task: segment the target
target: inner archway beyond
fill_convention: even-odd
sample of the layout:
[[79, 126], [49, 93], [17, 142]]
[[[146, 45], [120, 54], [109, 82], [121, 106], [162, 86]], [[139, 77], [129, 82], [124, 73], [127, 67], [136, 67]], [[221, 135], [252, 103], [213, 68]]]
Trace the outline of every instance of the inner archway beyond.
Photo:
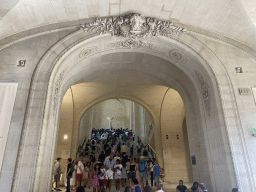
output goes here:
[[[233, 91], [230, 85], [228, 76], [225, 76], [225, 70], [217, 58], [215, 58], [207, 48], [201, 49], [199, 42], [193, 42], [189, 41], [190, 36], [183, 36], [177, 37], [180, 41], [186, 42], [190, 45], [186, 47], [174, 40], [163, 37], [155, 38], [151, 40], [143, 38], [143, 42], [151, 46], [141, 46], [132, 48], [121, 46], [117, 42], [125, 40], [122, 38], [112, 37], [108, 35], [100, 36], [83, 41], [72, 48], [62, 53], [60, 57], [53, 62], [44, 62], [48, 59], [52, 59], [50, 54], [62, 48], [62, 43], [70, 43], [72, 37], [81, 38], [84, 34], [77, 32], [76, 34], [72, 34], [50, 50], [41, 62], [50, 66], [55, 67], [49, 80], [41, 85], [47, 93], [47, 98], [41, 98], [42, 107], [45, 111], [42, 123], [38, 128], [43, 130], [40, 135], [41, 140], [37, 150], [39, 155], [35, 157], [37, 164], [32, 166], [35, 173], [35, 182], [31, 181], [26, 186], [34, 189], [34, 191], [46, 191], [38, 186], [47, 186], [46, 188], [50, 189], [51, 173], [53, 164], [60, 107], [60, 104], [64, 94], [69, 87], [75, 83], [92, 81], [97, 71], [104, 75], [95, 77], [94, 79], [107, 80], [101, 77], [108, 77], [116, 82], [121, 82], [132, 86], [136, 81], [136, 85], [152, 84], [156, 84], [170, 87], [178, 91], [184, 103], [185, 108], [190, 150], [190, 154], [196, 156], [198, 160], [198, 164], [192, 168], [194, 180], [203, 180], [209, 187], [210, 191], [224, 191], [231, 188], [236, 187], [240, 177], [236, 164], [236, 153], [227, 141], [234, 139], [241, 138], [230, 134], [229, 130], [225, 122], [229, 118], [233, 118], [237, 121], [233, 115], [232, 117], [224, 116], [226, 109], [222, 105], [225, 101], [220, 93], [224, 81], [227, 88], [226, 91]], [[22, 162], [26, 161], [25, 153], [21, 153], [19, 159], [14, 187], [14, 190], [27, 180], [23, 180], [22, 171]], [[122, 81], [121, 77], [117, 75], [113, 76], [113, 71], [118, 72], [123, 70], [135, 74], [139, 72], [140, 76], [136, 79], [136, 75], [130, 76], [129, 81]], [[37, 68], [33, 78], [32, 91], [36, 89], [35, 85], [40, 82], [39, 77], [41, 72], [40, 63]], [[150, 106], [155, 113], [158, 120], [160, 116], [160, 110], [154, 109], [154, 106]], [[30, 97], [30, 103], [29, 107], [33, 108], [35, 101], [33, 97]], [[30, 129], [29, 120], [30, 116], [28, 116], [25, 125], [25, 129]], [[158, 131], [156, 138], [160, 143], [161, 135]], [[22, 149], [23, 151], [27, 149], [26, 142], [23, 142]], [[192, 48], [194, 43], [198, 43], [197, 47]], [[161, 125], [159, 124], [156, 130], [160, 130]], [[236, 108], [230, 109], [236, 113]], [[201, 53], [196, 52], [199, 48]], [[234, 98], [226, 98], [225, 99], [231, 100]], [[161, 145], [157, 146], [161, 150]], [[124, 93], [115, 93], [121, 95]], [[162, 157], [161, 153], [158, 157]]]

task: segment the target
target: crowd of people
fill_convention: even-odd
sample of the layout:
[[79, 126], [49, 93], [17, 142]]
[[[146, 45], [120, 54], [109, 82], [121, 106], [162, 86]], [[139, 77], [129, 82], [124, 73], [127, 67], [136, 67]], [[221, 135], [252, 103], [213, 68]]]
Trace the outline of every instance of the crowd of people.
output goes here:
[[[147, 189], [148, 177], [150, 174], [151, 178], [151, 186], [154, 186], [154, 179], [157, 187], [160, 187], [159, 180], [162, 170], [155, 159], [153, 157], [149, 152], [138, 136], [135, 140], [135, 135], [131, 130], [125, 129], [111, 129], [107, 130], [103, 129], [97, 130], [93, 128], [91, 135], [91, 139], [87, 141], [84, 148], [80, 151], [78, 161], [69, 158], [67, 164], [67, 171], [66, 175], [67, 179], [67, 192], [71, 191], [72, 189], [76, 189], [80, 190], [92, 187], [94, 192], [99, 191], [110, 190], [113, 188], [112, 184], [115, 180], [115, 191], [120, 192], [120, 187], [127, 187], [126, 190], [142, 191]], [[61, 158], [57, 158], [54, 169], [54, 190], [59, 191], [58, 186], [58, 180], [59, 182], [61, 172], [60, 165]]]
[[[160, 182], [160, 176], [164, 174], [164, 170], [159, 165], [157, 161], [147, 150], [147, 149], [138, 137], [135, 138], [133, 131], [126, 129], [111, 129], [107, 130], [101, 129], [99, 130], [93, 129], [91, 135], [91, 139], [87, 141], [84, 148], [80, 151], [78, 160], [69, 158], [67, 161], [67, 172], [66, 174], [67, 188], [66, 192], [73, 190], [80, 192], [84, 191], [88, 188], [93, 188], [93, 192], [115, 191], [120, 192], [121, 187], [125, 188], [125, 192], [135, 191], [136, 192], [151, 192], [154, 185], [159, 191], [163, 191]], [[58, 191], [62, 191], [58, 187], [58, 182], [62, 173], [60, 165], [61, 158], [57, 158], [54, 168], [54, 175], [53, 190]], [[177, 191], [184, 192], [189, 191], [186, 186], [184, 186], [181, 180], [178, 187], [177, 185]], [[190, 191], [200, 191], [197, 183], [194, 184]], [[150, 187], [148, 182], [150, 176]], [[113, 185], [115, 189], [113, 190]]]

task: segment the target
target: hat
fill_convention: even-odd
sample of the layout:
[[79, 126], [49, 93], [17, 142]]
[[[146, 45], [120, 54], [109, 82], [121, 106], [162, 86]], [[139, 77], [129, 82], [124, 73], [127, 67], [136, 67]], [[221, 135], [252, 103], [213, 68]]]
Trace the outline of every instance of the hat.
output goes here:
[[61, 160], [61, 157], [60, 159], [58, 156], [57, 161]]
[[141, 156], [140, 159], [143, 160], [146, 158], [143, 156]]

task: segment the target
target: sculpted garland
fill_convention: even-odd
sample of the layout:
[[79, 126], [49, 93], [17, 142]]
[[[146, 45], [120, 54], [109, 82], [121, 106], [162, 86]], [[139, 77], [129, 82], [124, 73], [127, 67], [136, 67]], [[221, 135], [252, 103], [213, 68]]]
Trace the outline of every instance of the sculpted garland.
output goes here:
[[113, 35], [131, 38], [149, 37], [160, 36], [168, 36], [181, 33], [186, 32], [186, 29], [180, 27], [174, 26], [172, 22], [168, 21], [161, 21], [157, 19], [149, 17], [144, 17], [138, 14], [129, 14], [127, 15], [107, 18], [97, 19], [94, 22], [81, 25], [81, 29], [82, 29], [86, 32], [95, 32], [98, 34], [104, 34], [109, 33]]

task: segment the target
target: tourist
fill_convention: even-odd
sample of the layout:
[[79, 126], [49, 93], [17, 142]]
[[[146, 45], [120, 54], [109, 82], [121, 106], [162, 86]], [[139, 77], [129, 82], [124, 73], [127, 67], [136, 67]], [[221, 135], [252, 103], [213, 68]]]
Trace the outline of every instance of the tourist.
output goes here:
[[122, 187], [124, 187], [126, 182], [127, 176], [127, 163], [126, 162], [122, 160], [122, 166], [123, 166], [121, 175], [121, 179]]
[[92, 186], [93, 188], [93, 192], [96, 192], [97, 189], [99, 192], [99, 177], [100, 173], [99, 166], [97, 163], [94, 167], [93, 176]]
[[143, 156], [141, 156], [140, 161], [138, 164], [139, 170], [139, 175], [142, 188], [143, 190], [146, 185], [147, 177], [147, 175], [148, 165], [146, 161], [145, 162], [145, 157]]
[[187, 192], [190, 190], [185, 186], [183, 185], [183, 181], [181, 180], [180, 179], [179, 184], [176, 188], [176, 192]]
[[[89, 175], [90, 163], [88, 162], [87, 161], [84, 167], [83, 177], [84, 181], [84, 186], [86, 189], [87, 184], [88, 185], [89, 179]], [[91, 188], [90, 187], [90, 186], [87, 187]]]
[[126, 155], [127, 151], [127, 147], [124, 142], [121, 148], [121, 153], [125, 153]]
[[153, 163], [152, 159], [149, 159], [148, 163], [150, 172], [150, 174], [151, 178], [150, 176], [151, 182], [151, 187], [155, 186], [154, 185], [154, 174], [153, 170], [154, 166], [154, 161]]
[[103, 150], [99, 156], [100, 161], [103, 162], [104, 162], [106, 156], [105, 155]]
[[122, 163], [121, 165], [119, 158], [118, 160], [117, 158], [116, 163], [114, 166], [115, 175], [116, 185], [116, 192], [120, 192], [120, 183], [122, 175], [122, 167], [123, 169]]
[[130, 162], [128, 164], [128, 168], [129, 172], [128, 176], [129, 180], [129, 185], [131, 188], [132, 184], [132, 180], [136, 178], [136, 173], [137, 167], [136, 163], [133, 158], [132, 156], [130, 159]]
[[90, 159], [91, 162], [93, 163], [97, 162], [96, 161], [95, 153], [93, 152], [91, 152]]
[[71, 163], [72, 161], [71, 157], [70, 159], [69, 157], [67, 161], [68, 163], [67, 168], [67, 172], [66, 176], [67, 180], [67, 188], [66, 192], [70, 192], [71, 188], [70, 190], [70, 180], [72, 177], [72, 175], [74, 171], [74, 165]]
[[123, 136], [123, 140], [126, 144], [127, 140], [127, 135], [125, 133]]
[[108, 181], [108, 186], [106, 186], [110, 189], [108, 190], [111, 191], [111, 187], [113, 178], [113, 171], [115, 163], [115, 162], [112, 155], [110, 155], [109, 159], [106, 159], [104, 163], [105, 166], [107, 170], [106, 173], [106, 177]]
[[53, 185], [55, 184], [54, 190], [59, 191], [63, 191], [60, 189], [58, 189], [58, 181], [60, 181], [61, 173], [61, 169], [60, 164], [61, 158], [57, 158], [57, 160], [54, 166], [54, 180]]
[[191, 191], [194, 192], [199, 192], [198, 183], [199, 182], [194, 182], [192, 188], [191, 186]]
[[72, 163], [74, 167], [74, 169], [71, 180], [70, 179], [71, 190], [74, 190], [74, 188], [76, 185], [76, 179], [77, 165], [78, 163], [76, 159], [75, 158], [72, 162]]
[[160, 186], [160, 168], [161, 170], [160, 166], [159, 166], [157, 161], [156, 160], [155, 165], [153, 168], [154, 175], [155, 181], [157, 188], [161, 187]]
[[83, 177], [84, 165], [82, 161], [83, 159], [83, 157], [80, 157], [78, 162], [77, 175], [77, 180], [78, 184], [77, 182], [77, 187], [81, 186], [81, 182]]
[[134, 190], [136, 192], [142, 192], [142, 189], [140, 185], [139, 184], [139, 183], [137, 179], [133, 179], [133, 186], [131, 187], [133, 191]]
[[99, 182], [100, 191], [104, 188], [105, 178], [106, 169], [105, 169], [103, 164], [100, 164], [99, 167], [100, 167]]

